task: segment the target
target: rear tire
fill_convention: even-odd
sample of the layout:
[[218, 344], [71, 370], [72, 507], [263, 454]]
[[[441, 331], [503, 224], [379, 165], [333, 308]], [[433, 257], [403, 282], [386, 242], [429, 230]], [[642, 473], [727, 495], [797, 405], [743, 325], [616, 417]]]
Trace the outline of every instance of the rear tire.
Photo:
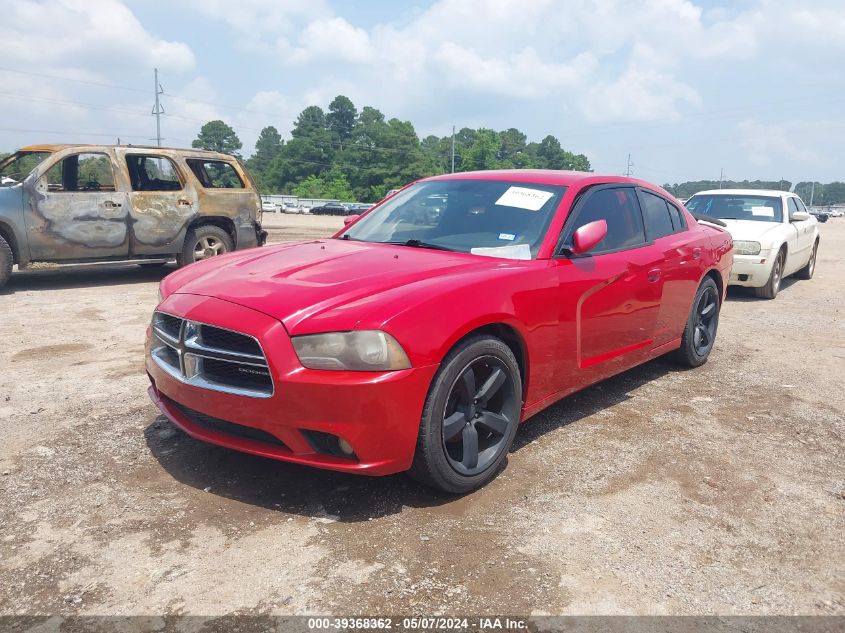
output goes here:
[[775, 299], [779, 291], [782, 280], [786, 257], [786, 253], [784, 249], [780, 249], [767, 282], [763, 287], [758, 288], [754, 288], [754, 292], [757, 297], [767, 299]]
[[799, 279], [806, 280], [812, 279], [816, 265], [817, 251], [819, 243], [817, 239], [814, 244], [810, 259], [805, 267], [799, 270], [796, 275]]
[[177, 255], [177, 265], [181, 267], [215, 256], [234, 251], [234, 244], [230, 235], [223, 229], [217, 226], [205, 224], [194, 228], [188, 231], [181, 253]]
[[713, 279], [709, 276], [704, 279], [695, 295], [687, 322], [682, 337], [681, 347], [676, 353], [677, 360], [685, 366], [693, 368], [703, 365], [707, 360], [715, 342], [718, 325], [721, 301], [717, 285]]
[[481, 487], [496, 477], [506, 460], [518, 426], [522, 403], [522, 388], [519, 367], [512, 351], [501, 339], [488, 336], [474, 336], [456, 346], [445, 358], [433, 381], [424, 406], [413, 464], [408, 474], [417, 481], [446, 493], [463, 494]]
[[14, 257], [10, 246], [2, 236], [0, 236], [0, 289], [4, 287], [11, 277], [14, 263]]

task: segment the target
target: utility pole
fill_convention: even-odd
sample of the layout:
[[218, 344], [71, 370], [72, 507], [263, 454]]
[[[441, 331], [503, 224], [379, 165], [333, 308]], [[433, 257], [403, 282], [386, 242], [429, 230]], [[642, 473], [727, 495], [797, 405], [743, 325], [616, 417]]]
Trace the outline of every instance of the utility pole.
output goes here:
[[812, 182], [811, 195], [809, 205], [811, 207], [813, 206], [814, 192], [814, 185], [815, 185], [814, 181]]
[[632, 172], [632, 168], [634, 165], [632, 162], [631, 158], [631, 154], [629, 152], [628, 156], [625, 176], [630, 177]]
[[720, 168], [720, 174], [719, 185], [719, 189], [722, 189], [722, 185], [724, 177], [724, 169], [722, 168]]
[[451, 173], [455, 173], [455, 126], [453, 125], [452, 135], [451, 156]]
[[155, 89], [154, 87], [155, 96], [155, 104], [152, 113], [156, 118], [156, 136], [157, 146], [161, 148], [161, 143], [162, 139], [161, 134], [160, 115], [164, 113], [164, 109], [160, 102], [159, 98], [163, 91], [158, 79], [158, 71], [155, 67], [154, 71]]

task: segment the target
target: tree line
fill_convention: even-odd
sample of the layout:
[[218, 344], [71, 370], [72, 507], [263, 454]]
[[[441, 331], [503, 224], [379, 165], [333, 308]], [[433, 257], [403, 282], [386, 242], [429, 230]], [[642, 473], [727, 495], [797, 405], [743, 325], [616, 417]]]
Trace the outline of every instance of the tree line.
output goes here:
[[[791, 191], [793, 183], [787, 180], [772, 181], [756, 180], [732, 181], [701, 180], [672, 184], [662, 184], [663, 188], [678, 198], [688, 198], [700, 191], [715, 189], [763, 189]], [[824, 206], [845, 203], [845, 182], [833, 182], [825, 184], [818, 182], [801, 181], [795, 184], [794, 191], [807, 204], [811, 203], [815, 206]]]
[[[327, 112], [317, 106], [306, 107], [296, 119], [289, 139], [286, 143], [273, 125], [263, 128], [256, 143], [253, 155], [245, 161], [262, 193], [288, 193], [304, 197], [332, 198], [342, 200], [378, 201], [391, 189], [401, 187], [418, 178], [452, 171], [452, 137], [431, 135], [420, 140], [411, 122], [387, 117], [376, 108], [365, 106], [359, 111], [349, 98], [339, 95], [329, 104]], [[455, 171], [518, 168], [568, 169], [590, 171], [590, 163], [586, 156], [565, 150], [558, 139], [549, 134], [539, 142], [529, 142], [526, 134], [515, 128], [503, 130], [461, 128], [455, 135]], [[243, 147], [234, 130], [222, 120], [206, 123], [191, 145], [237, 155]]]

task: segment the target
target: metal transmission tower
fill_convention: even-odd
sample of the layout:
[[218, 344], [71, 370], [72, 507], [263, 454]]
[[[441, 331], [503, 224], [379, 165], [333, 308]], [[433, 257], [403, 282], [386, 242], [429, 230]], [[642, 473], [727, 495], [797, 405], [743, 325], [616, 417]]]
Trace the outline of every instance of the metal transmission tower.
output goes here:
[[632, 173], [632, 169], [634, 166], [634, 164], [631, 159], [631, 154], [629, 153], [628, 155], [625, 175], [626, 177], [630, 177]]
[[160, 102], [160, 96], [164, 93], [163, 89], [158, 80], [158, 71], [155, 67], [154, 72], [155, 86], [154, 90], [155, 94], [155, 104], [152, 113], [156, 118], [156, 136], [157, 146], [160, 147], [162, 139], [161, 134], [160, 116], [165, 113], [164, 109]]

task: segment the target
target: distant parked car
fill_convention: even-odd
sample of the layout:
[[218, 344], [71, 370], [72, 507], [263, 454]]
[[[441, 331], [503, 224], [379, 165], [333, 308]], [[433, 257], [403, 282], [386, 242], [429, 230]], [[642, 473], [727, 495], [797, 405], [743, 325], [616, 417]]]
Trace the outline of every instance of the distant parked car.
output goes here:
[[311, 208], [310, 213], [317, 215], [340, 215], [342, 216], [350, 214], [350, 207], [346, 204], [338, 202], [331, 202]]
[[816, 217], [817, 221], [823, 223], [827, 222], [829, 218], [828, 213], [815, 208], [809, 210], [809, 213], [815, 217]]
[[353, 203], [348, 205], [352, 213], [357, 214], [362, 214], [367, 211], [375, 205], [372, 203]]
[[280, 211], [279, 206], [274, 203], [267, 201], [262, 201], [262, 212], [269, 212], [276, 213]]
[[694, 214], [716, 218], [724, 222], [733, 239], [734, 257], [729, 284], [754, 288], [756, 296], [773, 300], [778, 293], [783, 277], [795, 274], [802, 279], [811, 279], [814, 273], [819, 237], [816, 218], [809, 213], [800, 197], [792, 193], [774, 190], [731, 190], [726, 189], [699, 192], [689, 199], [686, 206]]
[[308, 213], [308, 209], [304, 206], [300, 204], [285, 204], [283, 207], [283, 212], [291, 214], [301, 214]]

